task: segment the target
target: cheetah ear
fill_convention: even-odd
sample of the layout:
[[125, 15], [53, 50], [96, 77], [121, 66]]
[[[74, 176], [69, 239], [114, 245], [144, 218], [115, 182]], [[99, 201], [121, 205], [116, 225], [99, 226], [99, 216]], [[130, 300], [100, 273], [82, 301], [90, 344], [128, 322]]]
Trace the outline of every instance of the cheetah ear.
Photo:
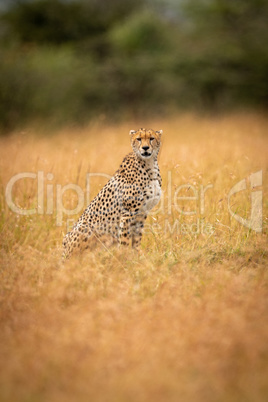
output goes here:
[[129, 135], [132, 135], [136, 133], [136, 131], [134, 130], [130, 130]]
[[163, 130], [160, 130], [155, 132], [161, 136], [163, 134]]

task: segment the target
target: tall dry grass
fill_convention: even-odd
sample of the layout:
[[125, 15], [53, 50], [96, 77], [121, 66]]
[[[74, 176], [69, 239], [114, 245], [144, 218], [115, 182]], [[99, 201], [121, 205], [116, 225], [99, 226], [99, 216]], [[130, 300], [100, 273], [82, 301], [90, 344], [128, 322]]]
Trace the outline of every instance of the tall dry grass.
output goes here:
[[[268, 302], [267, 247], [267, 118], [259, 115], [242, 113], [230, 116], [210, 118], [184, 114], [169, 121], [137, 122], [115, 126], [92, 125], [83, 130], [69, 129], [51, 135], [34, 129], [16, 133], [0, 140], [1, 163], [1, 199], [0, 360], [0, 395], [2, 401], [180, 401], [266, 401], [268, 392]], [[63, 264], [60, 259], [62, 239], [69, 216], [63, 215], [63, 226], [57, 226], [56, 189], [72, 182], [85, 190], [87, 172], [113, 174], [124, 156], [130, 150], [128, 130], [146, 126], [164, 130], [163, 145], [159, 162], [163, 179], [163, 196], [160, 204], [149, 218], [140, 253], [127, 249], [98, 247], [92, 252], [75, 257]], [[44, 171], [44, 207], [46, 212], [47, 185], [52, 185], [54, 212], [22, 216], [11, 211], [6, 203], [5, 188], [16, 173]], [[263, 233], [256, 233], [235, 220], [228, 211], [228, 193], [236, 183], [259, 170], [263, 170]], [[37, 207], [37, 180], [19, 180], [14, 186], [12, 196], [15, 204], [26, 209]], [[232, 197], [231, 208], [245, 219], [250, 215], [250, 189]], [[77, 198], [75, 191], [67, 190], [63, 196], [64, 208], [76, 208]], [[105, 182], [105, 178], [96, 177], [91, 180], [91, 199]], [[211, 184], [205, 193], [204, 205], [200, 205], [200, 190]], [[198, 196], [198, 199], [178, 199], [178, 196]], [[53, 174], [53, 180], [46, 179], [48, 172]], [[176, 191], [181, 184], [185, 185], [175, 197]]]

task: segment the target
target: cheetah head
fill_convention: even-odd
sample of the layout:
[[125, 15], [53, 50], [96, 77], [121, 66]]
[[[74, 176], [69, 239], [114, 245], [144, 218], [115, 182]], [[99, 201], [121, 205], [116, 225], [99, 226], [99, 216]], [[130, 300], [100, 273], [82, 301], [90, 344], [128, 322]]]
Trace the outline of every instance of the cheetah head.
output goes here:
[[131, 143], [133, 150], [138, 157], [145, 160], [149, 159], [154, 156], [157, 156], [160, 148], [161, 140], [162, 130], [158, 131], [155, 131], [151, 129], [146, 129], [142, 128], [136, 131], [134, 130], [130, 130]]

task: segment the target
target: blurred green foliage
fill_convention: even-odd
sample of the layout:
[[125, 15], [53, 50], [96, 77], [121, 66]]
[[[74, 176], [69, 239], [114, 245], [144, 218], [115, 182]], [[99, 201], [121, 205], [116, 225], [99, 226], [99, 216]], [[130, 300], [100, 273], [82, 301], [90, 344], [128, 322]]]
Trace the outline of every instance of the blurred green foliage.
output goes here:
[[172, 112], [178, 108], [201, 108], [219, 110], [244, 105], [268, 107], [268, 2], [264, 0], [186, 0], [182, 1], [162, 0], [65, 0], [20, 0], [9, 4], [0, 13], [0, 126], [6, 131], [33, 121], [67, 124], [72, 123], [81, 124], [89, 120], [106, 117], [116, 119]]

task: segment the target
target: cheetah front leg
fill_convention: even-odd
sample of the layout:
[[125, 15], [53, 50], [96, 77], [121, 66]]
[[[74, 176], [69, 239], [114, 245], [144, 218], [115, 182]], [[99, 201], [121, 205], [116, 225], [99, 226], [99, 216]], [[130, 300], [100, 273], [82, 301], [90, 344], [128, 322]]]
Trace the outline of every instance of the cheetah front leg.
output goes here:
[[120, 244], [125, 245], [130, 245], [134, 248], [138, 248], [140, 246], [144, 224], [145, 221], [147, 216], [142, 214], [132, 215], [126, 214], [121, 217], [120, 222], [119, 240]]

